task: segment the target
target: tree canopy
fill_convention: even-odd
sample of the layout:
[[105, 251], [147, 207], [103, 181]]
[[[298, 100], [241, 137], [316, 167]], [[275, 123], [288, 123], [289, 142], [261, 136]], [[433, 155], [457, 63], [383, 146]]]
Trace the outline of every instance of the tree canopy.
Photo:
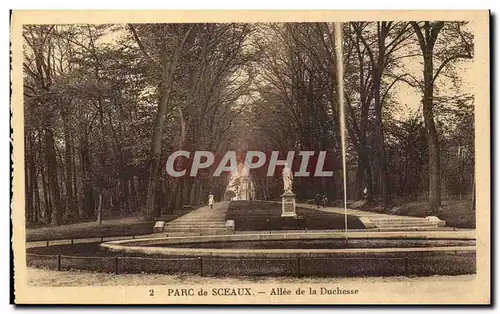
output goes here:
[[[229, 172], [220, 177], [212, 176], [213, 167], [201, 171], [197, 177], [171, 177], [166, 174], [165, 163], [171, 153], [178, 150], [208, 150], [220, 159], [229, 150], [237, 151], [239, 156], [248, 150], [279, 151], [282, 159], [290, 151], [327, 151], [325, 167], [335, 173], [332, 177], [300, 177], [293, 181], [298, 199], [308, 200], [320, 192], [332, 200], [343, 199], [339, 104], [337, 100], [334, 23], [211, 23], [179, 24], [28, 25], [24, 27], [24, 82], [26, 217], [28, 224], [60, 223], [95, 219], [104, 215], [137, 215], [147, 219], [170, 213], [186, 204], [199, 205], [211, 191], [218, 200], [232, 197], [234, 192], [226, 192], [231, 180]], [[369, 200], [380, 200], [388, 209], [395, 198], [429, 199], [430, 208], [439, 208], [442, 196], [468, 197], [474, 192], [474, 97], [463, 88], [461, 65], [473, 59], [473, 39], [466, 22], [365, 22], [343, 23], [343, 50], [347, 145], [347, 196], [352, 200], [361, 198], [366, 186]], [[250, 172], [257, 198], [277, 198], [283, 187], [278, 177], [267, 177], [264, 168]], [[400, 86], [420, 95], [421, 103], [408, 110]], [[178, 167], [189, 167], [190, 159], [179, 159]]]

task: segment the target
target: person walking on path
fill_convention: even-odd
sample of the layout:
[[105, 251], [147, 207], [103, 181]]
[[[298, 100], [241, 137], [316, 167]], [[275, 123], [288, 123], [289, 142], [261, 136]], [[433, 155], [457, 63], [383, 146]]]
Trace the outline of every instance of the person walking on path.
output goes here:
[[316, 195], [314, 199], [315, 205], [316, 203], [317, 208], [320, 208], [322, 199], [321, 195], [319, 193], [317, 194]]
[[210, 192], [210, 193], [208, 197], [208, 205], [209, 205], [211, 209], [213, 209], [214, 201], [215, 203], [214, 199], [214, 195]]
[[323, 208], [327, 206], [326, 205], [328, 204], [328, 199], [326, 195], [323, 195], [322, 200], [322, 206]]

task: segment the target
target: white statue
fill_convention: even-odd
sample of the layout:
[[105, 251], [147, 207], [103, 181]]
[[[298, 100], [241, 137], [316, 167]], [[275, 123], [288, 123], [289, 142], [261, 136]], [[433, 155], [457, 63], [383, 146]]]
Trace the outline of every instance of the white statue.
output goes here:
[[285, 163], [282, 173], [283, 180], [284, 184], [284, 192], [287, 193], [292, 193], [293, 176], [290, 165], [287, 163]]

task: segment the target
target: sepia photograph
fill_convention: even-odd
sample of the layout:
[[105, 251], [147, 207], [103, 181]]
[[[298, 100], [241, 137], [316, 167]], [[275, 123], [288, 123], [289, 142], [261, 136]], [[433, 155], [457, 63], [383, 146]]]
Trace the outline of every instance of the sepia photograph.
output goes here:
[[272, 11], [180, 12], [86, 11], [13, 11], [11, 18], [11, 65], [14, 193], [12, 207], [15, 295], [17, 304], [445, 304], [490, 304], [490, 186], [489, 11]]

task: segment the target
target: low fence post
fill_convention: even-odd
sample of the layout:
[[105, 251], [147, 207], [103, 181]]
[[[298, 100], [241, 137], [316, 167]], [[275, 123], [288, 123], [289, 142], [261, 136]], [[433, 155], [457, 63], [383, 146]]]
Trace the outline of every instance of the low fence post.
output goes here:
[[200, 255], [200, 257], [198, 257], [199, 263], [199, 270], [200, 276], [203, 276], [203, 259]]
[[297, 254], [296, 257], [296, 274], [297, 276], [301, 276], [301, 270], [300, 259], [300, 255]]
[[115, 274], [119, 274], [119, 259], [117, 255], [114, 260], [115, 272]]
[[60, 271], [61, 271], [61, 256], [59, 253], [57, 256], [57, 270]]
[[46, 244], [47, 248], [49, 245], [49, 241], [47, 239]]

